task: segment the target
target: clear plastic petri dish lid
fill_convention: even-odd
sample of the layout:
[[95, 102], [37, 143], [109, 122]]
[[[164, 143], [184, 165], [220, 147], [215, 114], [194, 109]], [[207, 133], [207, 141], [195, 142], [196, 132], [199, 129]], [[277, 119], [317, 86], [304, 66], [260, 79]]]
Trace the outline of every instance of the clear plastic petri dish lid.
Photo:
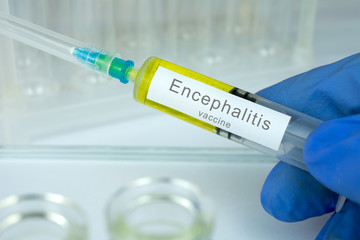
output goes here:
[[42, 194], [28, 194], [8, 197], [0, 201], [0, 239], [5, 240], [87, 240], [87, 227], [85, 218], [81, 209], [73, 202], [69, 199], [60, 195], [49, 193], [44, 193]]
[[209, 240], [214, 224], [214, 209], [211, 200], [205, 195], [201, 191], [197, 186], [185, 180], [173, 178], [141, 178], [118, 190], [107, 203], [106, 210], [106, 216], [109, 232], [112, 240], [171, 240]]

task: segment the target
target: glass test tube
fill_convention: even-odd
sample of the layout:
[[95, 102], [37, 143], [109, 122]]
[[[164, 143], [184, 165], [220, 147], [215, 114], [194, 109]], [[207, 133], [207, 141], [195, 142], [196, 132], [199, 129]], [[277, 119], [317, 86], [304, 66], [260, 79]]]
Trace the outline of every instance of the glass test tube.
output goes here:
[[114, 2], [114, 12], [115, 24], [116, 38], [116, 49], [121, 52], [123, 56], [131, 57], [139, 61], [143, 61], [150, 54], [155, 54], [163, 47], [162, 43], [164, 30], [160, 29], [159, 19], [164, 15], [160, 7], [162, 7], [159, 1], [137, 0], [119, 0]]
[[169, 60], [176, 61], [178, 60], [178, 53], [179, 55], [178, 47], [179, 49], [178, 42], [179, 42], [178, 35], [179, 28], [178, 23], [178, 16], [179, 0], [174, 0], [170, 1], [165, 1], [163, 5], [165, 12], [165, 13], [162, 20], [163, 22], [162, 26], [162, 30], [165, 31], [163, 49], [164, 50], [160, 53], [167, 56]]
[[235, 13], [233, 12], [236, 1], [232, 0], [219, 1], [217, 0], [202, 0], [198, 3], [202, 5], [201, 6], [196, 14], [196, 25], [198, 29], [196, 30], [199, 35], [197, 41], [194, 46], [192, 64], [199, 64], [203, 71], [211, 73], [215, 71], [222, 72], [226, 66], [228, 68], [232, 67], [235, 62], [236, 54], [234, 54], [235, 18]]
[[[16, 65], [18, 85], [24, 96], [32, 97], [41, 96], [49, 96], [58, 90], [58, 86], [55, 81], [51, 78], [51, 73], [50, 56], [36, 49], [24, 45], [20, 43], [14, 43], [15, 51]], [[14, 15], [40, 25], [46, 25], [47, 21], [46, 17], [44, 13], [47, 5], [47, 1], [19, 1], [15, 0], [10, 2], [10, 12]]]
[[170, 14], [167, 21], [170, 22], [172, 27], [176, 29], [173, 33], [174, 45], [171, 47], [176, 48], [176, 61], [184, 65], [189, 64], [189, 59], [193, 58], [196, 51], [196, 43], [199, 43], [201, 34], [200, 35], [199, 28], [200, 28], [197, 14], [201, 11], [202, 5], [202, 0], [175, 0], [172, 4], [176, 6], [171, 6], [172, 16]]
[[[248, 44], [252, 54], [254, 63], [261, 65], [261, 67], [269, 68], [275, 64], [284, 63], [285, 59], [289, 59], [293, 50], [296, 39], [291, 39], [292, 35], [296, 35], [292, 31], [296, 25], [296, 19], [294, 15], [294, 12], [299, 1], [279, 0], [255, 0], [253, 3], [253, 16], [250, 36]], [[271, 62], [267, 60], [271, 58]]]
[[114, 240], [150, 240], [156, 239], [167, 240], [210, 240], [210, 237], [214, 222], [214, 216], [212, 203], [199, 189], [199, 188], [191, 183], [181, 179], [167, 178], [141, 178], [125, 186], [117, 191], [108, 202], [106, 210], [106, 217], [111, 238]]
[[[73, 36], [74, 34], [73, 27], [75, 22], [73, 18], [79, 14], [73, 15], [73, 6], [75, 5], [75, 1], [71, 0], [64, 0], [60, 1], [54, 0], [46, 0], [46, 7], [45, 11], [47, 22], [47, 28], [51, 30], [67, 36]], [[71, 76], [78, 70], [73, 65], [63, 61], [63, 60], [53, 56], [51, 56], [51, 61], [50, 61], [52, 72], [52, 78], [60, 85], [61, 89], [68, 89], [71, 83], [70, 84]]]
[[[2, 111], [2, 107], [4, 107], [4, 103], [6, 98], [10, 97], [10, 96], [14, 91], [18, 92], [17, 82], [15, 81], [16, 77], [14, 51], [13, 44], [11, 40], [3, 36], [0, 36], [0, 51], [3, 55], [0, 59], [0, 111]], [[0, 11], [8, 12], [9, 10], [8, 0], [0, 0]], [[0, 131], [2, 133], [5, 131]], [[2, 139], [1, 135], [0, 139]]]
[[[115, 47], [115, 33], [114, 18], [113, 14], [114, 10], [113, 8], [115, 3], [110, 0], [99, 1], [93, 0], [77, 0], [72, 3], [72, 13], [74, 17], [73, 25], [75, 38], [93, 45], [103, 46], [110, 50]], [[89, 86], [96, 86], [99, 84], [106, 84], [108, 81], [104, 78], [92, 72], [87, 71], [84, 69], [77, 69], [72, 76], [72, 84], [80, 89], [85, 89]], [[83, 14], [78, 14], [80, 12]]]
[[308, 62], [313, 62], [313, 44], [314, 34], [315, 22], [317, 6], [317, 0], [302, 0], [299, 9], [299, 21], [297, 34], [297, 38], [295, 48], [293, 54], [294, 61], [301, 65], [305, 65], [310, 63]]

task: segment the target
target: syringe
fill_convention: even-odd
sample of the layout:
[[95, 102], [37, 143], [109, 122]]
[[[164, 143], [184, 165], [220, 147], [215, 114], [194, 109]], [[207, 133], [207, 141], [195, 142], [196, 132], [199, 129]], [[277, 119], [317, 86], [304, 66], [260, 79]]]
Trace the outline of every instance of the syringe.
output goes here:
[[75, 40], [2, 12], [0, 12], [0, 33], [71, 62], [85, 66], [126, 83], [130, 81], [134, 83], [134, 97], [137, 101], [203, 128], [217, 134], [265, 153], [273, 155], [286, 162], [299, 168], [306, 169], [302, 155], [303, 147], [306, 138], [313, 129], [319, 125], [321, 121], [294, 110], [278, 104], [185, 68], [155, 57], [150, 57], [139, 69], [135, 68], [133, 62], [124, 60]]
[[[277, 157], [281, 160], [299, 168], [306, 170], [303, 157], [303, 147], [306, 139], [313, 129], [317, 127], [322, 121], [271, 101], [177, 65], [155, 57], [151, 57], [139, 68], [135, 68], [133, 61], [127, 61], [98, 49], [90, 47], [88, 45], [40, 27], [5, 13], [0, 13], [0, 33], [71, 62], [82, 65], [117, 79], [123, 83], [134, 82], [133, 94], [136, 101], [181, 119], [246, 146]], [[338, 210], [344, 199], [338, 205]]]
[[166, 61], [155, 57], [148, 58], [138, 70], [132, 61], [126, 61], [93, 48], [76, 48], [72, 49], [72, 54], [77, 57], [79, 61], [93, 69], [120, 80], [122, 83], [134, 82], [134, 98], [139, 102], [186, 121], [222, 136], [255, 149], [278, 157], [284, 161], [306, 170], [302, 155], [303, 146], [306, 138], [313, 129], [319, 125], [321, 121], [296, 111], [216, 80]]

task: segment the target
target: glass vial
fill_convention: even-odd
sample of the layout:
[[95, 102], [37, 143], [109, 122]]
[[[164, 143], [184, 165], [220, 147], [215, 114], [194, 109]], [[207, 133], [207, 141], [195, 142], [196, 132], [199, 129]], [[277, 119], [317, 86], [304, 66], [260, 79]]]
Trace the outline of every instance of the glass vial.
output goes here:
[[75, 203], [61, 195], [46, 193], [44, 194], [31, 194], [16, 196], [11, 196], [0, 201], [0, 239], [5, 240], [87, 240], [87, 229], [83, 213]]
[[160, 240], [209, 240], [214, 221], [214, 215], [212, 205], [208, 198], [193, 184], [180, 179], [168, 178], [141, 178], [118, 190], [112, 197], [108, 203], [106, 211], [107, 222], [110, 234], [112, 240], [151, 240], [155, 239]]

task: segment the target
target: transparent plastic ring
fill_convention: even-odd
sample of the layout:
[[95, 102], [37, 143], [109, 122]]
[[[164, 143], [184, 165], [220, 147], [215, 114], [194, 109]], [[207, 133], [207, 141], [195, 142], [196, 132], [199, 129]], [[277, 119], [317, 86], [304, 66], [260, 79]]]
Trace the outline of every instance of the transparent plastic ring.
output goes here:
[[108, 202], [106, 210], [106, 217], [109, 230], [112, 240], [155, 240], [209, 240], [214, 224], [214, 213], [213, 205], [209, 198], [204, 195], [197, 186], [184, 180], [171, 178], [141, 178], [118, 190]]
[[43, 194], [28, 194], [8, 197], [0, 201], [0, 239], [5, 240], [87, 240], [87, 228], [85, 218], [83, 212], [77, 205], [67, 198], [60, 195], [49, 193], [45, 193]]

